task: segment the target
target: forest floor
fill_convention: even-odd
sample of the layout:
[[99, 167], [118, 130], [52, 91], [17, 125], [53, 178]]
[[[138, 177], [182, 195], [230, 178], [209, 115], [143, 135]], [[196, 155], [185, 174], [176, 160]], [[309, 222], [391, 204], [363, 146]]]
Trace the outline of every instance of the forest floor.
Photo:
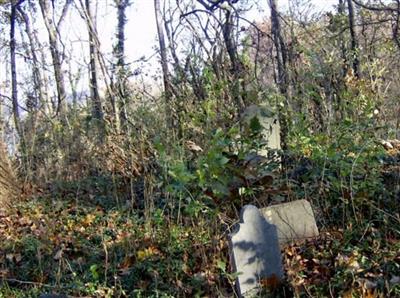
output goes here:
[[[226, 237], [228, 232], [220, 226], [227, 220], [215, 210], [204, 211], [207, 215], [182, 215], [180, 219], [174, 218], [157, 208], [149, 215], [138, 214], [128, 206], [110, 207], [116, 204], [103, 204], [90, 193], [78, 198], [74, 191], [57, 194], [42, 191], [16, 204], [10, 209], [0, 209], [0, 297], [38, 297], [40, 293], [63, 293], [76, 297], [233, 297], [235, 276], [230, 271]], [[274, 292], [273, 297], [400, 297], [400, 215], [376, 205], [381, 220], [348, 222], [344, 225], [322, 224], [320, 238], [286, 247], [283, 251], [283, 261], [286, 274], [285, 281], [280, 284], [265, 284], [266, 290]], [[398, 173], [398, 164], [382, 166], [384, 171]]]
[[[79, 206], [73, 201], [50, 200], [46, 201], [40, 200], [21, 203], [12, 212], [1, 210], [0, 217], [1, 240], [0, 257], [0, 277], [3, 283], [0, 289], [0, 297], [36, 297], [40, 292], [66, 293], [76, 296], [110, 297], [121, 296], [141, 296], [140, 292], [147, 293], [157, 280], [158, 286], [151, 290], [154, 296], [167, 297], [165, 293], [182, 296], [217, 297], [233, 295], [227, 267], [225, 240], [207, 235], [210, 228], [199, 225], [179, 226], [173, 223], [148, 226], [127, 210], [106, 210], [98, 206]], [[338, 289], [345, 289], [342, 297], [355, 297], [360, 294], [365, 297], [400, 297], [400, 241], [393, 235], [385, 235], [385, 228], [375, 227], [371, 224], [362, 231], [356, 227], [349, 227], [345, 230], [322, 231], [320, 238], [288, 247], [284, 250], [284, 264], [287, 275], [286, 284], [280, 291], [290, 297], [295, 293], [307, 293], [312, 297], [326, 297], [326, 292], [338, 293]], [[210, 293], [211, 288], [220, 292]]]

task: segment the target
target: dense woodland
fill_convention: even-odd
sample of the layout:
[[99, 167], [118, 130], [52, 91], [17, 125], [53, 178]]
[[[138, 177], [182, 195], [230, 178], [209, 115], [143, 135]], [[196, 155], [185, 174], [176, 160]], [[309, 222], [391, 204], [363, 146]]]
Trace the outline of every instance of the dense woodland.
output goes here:
[[[400, 1], [339, 0], [330, 11], [320, 11], [307, 0], [290, 0], [285, 10], [279, 1], [232, 0], [0, 0], [0, 59], [2, 66], [0, 93], [0, 297], [37, 297], [43, 293], [56, 293], [79, 297], [235, 297], [234, 276], [229, 258], [227, 237], [238, 220], [241, 207], [248, 203], [261, 207], [305, 198], [312, 204], [321, 236], [288, 246], [281, 251], [286, 274], [280, 283], [266, 281], [263, 297], [400, 297]], [[154, 9], [155, 23], [142, 26], [154, 26], [157, 64], [155, 74], [147, 75], [139, 65], [146, 65], [147, 54], [135, 65], [127, 58], [126, 43], [136, 38], [125, 34], [130, 18], [129, 7], [137, 1], [150, 1]], [[262, 127], [256, 119], [245, 125], [240, 119], [246, 108], [253, 105], [265, 106], [279, 119], [281, 150], [270, 149], [261, 136]], [[104, 25], [96, 12], [100, 4], [115, 12], [114, 31], [112, 52], [104, 52], [100, 41]], [[64, 33], [76, 25], [85, 37], [72, 43]], [[255, 21], [248, 18], [248, 11], [260, 9], [266, 14]], [[259, 150], [268, 150], [272, 158], [259, 158]], [[71, 14], [82, 25], [70, 24]]]

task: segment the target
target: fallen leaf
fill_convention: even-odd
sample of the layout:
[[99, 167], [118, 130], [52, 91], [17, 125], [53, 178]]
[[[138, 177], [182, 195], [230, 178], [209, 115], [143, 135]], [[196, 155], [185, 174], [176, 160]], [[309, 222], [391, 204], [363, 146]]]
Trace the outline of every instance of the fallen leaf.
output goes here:
[[0, 269], [0, 277], [5, 278], [9, 275], [9, 270], [7, 269]]
[[19, 263], [22, 259], [22, 255], [18, 253], [19, 254], [15, 254], [14, 257], [16, 262]]
[[92, 214], [87, 214], [83, 222], [86, 226], [87, 226], [91, 225], [94, 221], [96, 217], [96, 215]]
[[279, 278], [274, 274], [273, 273], [270, 277], [261, 279], [260, 282], [261, 286], [265, 288], [272, 289], [276, 289], [279, 285], [281, 282]]
[[203, 149], [192, 141], [186, 141], [186, 145], [189, 150], [195, 152], [203, 152]]
[[57, 251], [57, 252], [53, 258], [55, 259], [53, 260], [60, 260], [62, 258], [63, 254], [63, 250], [61, 247], [61, 249]]

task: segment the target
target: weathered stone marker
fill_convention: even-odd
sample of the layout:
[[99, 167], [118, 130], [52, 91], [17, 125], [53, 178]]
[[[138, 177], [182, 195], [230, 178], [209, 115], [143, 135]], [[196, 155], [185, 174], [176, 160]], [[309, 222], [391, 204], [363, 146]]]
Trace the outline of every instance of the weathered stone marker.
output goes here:
[[237, 227], [236, 231], [230, 235], [230, 241], [231, 258], [233, 266], [235, 272], [239, 273], [236, 283], [239, 296], [250, 297], [256, 295], [261, 282], [271, 278], [281, 280], [283, 276], [283, 270], [281, 260], [281, 254], [279, 246], [278, 237], [276, 226], [269, 224], [262, 215], [257, 207], [251, 205], [247, 205], [242, 208], [240, 217], [240, 223]]
[[238, 293], [241, 297], [252, 297], [257, 295], [260, 286], [263, 282], [272, 278], [282, 279], [283, 275], [280, 246], [293, 241], [315, 237], [319, 235], [312, 208], [309, 202], [305, 200], [299, 200], [291, 202], [272, 206], [260, 210], [253, 205], [247, 205], [242, 208], [240, 218], [240, 222], [235, 231], [230, 236], [230, 243], [231, 259], [234, 271], [239, 274], [236, 282]]
[[[277, 150], [281, 150], [280, 139], [280, 131], [281, 131], [278, 117], [271, 109], [264, 105], [251, 105], [245, 109], [241, 116], [242, 122], [249, 125], [252, 119], [256, 117], [263, 128], [261, 132], [263, 138], [266, 142], [268, 148]], [[268, 157], [268, 150], [262, 149], [258, 154], [262, 156]]]
[[298, 200], [296, 201], [280, 204], [261, 209], [261, 212], [266, 219], [271, 224], [276, 225], [278, 234], [279, 243], [282, 245], [293, 241], [310, 238], [317, 237], [319, 234], [312, 208], [309, 202], [305, 200]]

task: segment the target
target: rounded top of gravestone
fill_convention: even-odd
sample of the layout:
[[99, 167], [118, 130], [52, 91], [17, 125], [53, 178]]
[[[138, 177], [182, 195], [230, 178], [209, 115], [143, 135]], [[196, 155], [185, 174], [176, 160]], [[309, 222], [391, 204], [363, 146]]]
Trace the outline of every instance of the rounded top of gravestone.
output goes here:
[[246, 222], [252, 220], [257, 217], [260, 216], [260, 212], [258, 208], [256, 206], [252, 205], [246, 205], [242, 208], [241, 213], [241, 220], [242, 222]]
[[244, 111], [241, 116], [241, 118], [245, 121], [247, 121], [254, 117], [270, 118], [274, 118], [276, 114], [272, 108], [268, 106], [264, 105], [249, 105]]

